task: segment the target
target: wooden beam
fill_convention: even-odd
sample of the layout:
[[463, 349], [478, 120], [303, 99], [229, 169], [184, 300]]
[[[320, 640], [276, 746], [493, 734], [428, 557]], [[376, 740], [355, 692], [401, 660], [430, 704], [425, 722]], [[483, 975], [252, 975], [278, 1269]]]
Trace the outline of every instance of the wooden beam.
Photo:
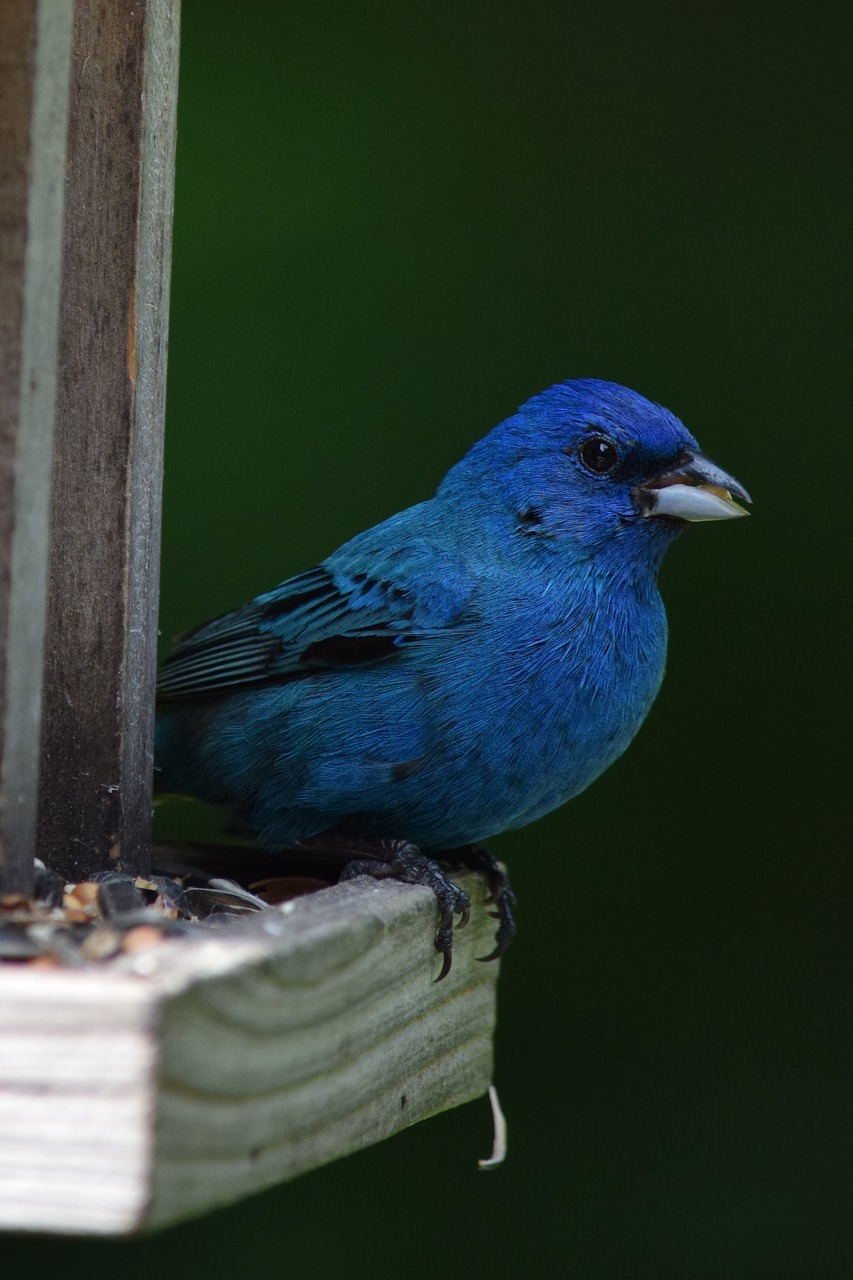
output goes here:
[[177, 84], [178, 0], [75, 0], [59, 356], [59, 412], [57, 417], [43, 721], [39, 856], [69, 878], [80, 879], [111, 865], [138, 873], [147, 870], [153, 745], [153, 711], [165, 388]]
[[[126, 1234], [195, 1216], [375, 1143], [426, 1117], [485, 1093], [491, 1080], [497, 964], [476, 961], [493, 946], [494, 922], [483, 909], [485, 887], [469, 873], [457, 878], [476, 904], [468, 927], [457, 931], [453, 967], [444, 982], [433, 981], [441, 965], [432, 945], [437, 910], [430, 890], [389, 881], [356, 880], [297, 899], [248, 921], [152, 947], [90, 971], [0, 967], [0, 1228], [73, 1234]], [[478, 1152], [454, 1151], [453, 1158], [474, 1167]]]
[[71, 12], [66, 0], [4, 0], [0, 7], [0, 894], [26, 894], [31, 892], [35, 843], [39, 738], [48, 546], [49, 497], [56, 388], [56, 359], [62, 240], [63, 183], [71, 39]]

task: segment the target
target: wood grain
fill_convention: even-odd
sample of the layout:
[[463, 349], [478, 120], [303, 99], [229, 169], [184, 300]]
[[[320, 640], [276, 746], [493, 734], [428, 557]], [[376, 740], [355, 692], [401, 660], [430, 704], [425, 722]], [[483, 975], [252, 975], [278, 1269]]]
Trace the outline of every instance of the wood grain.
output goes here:
[[43, 639], [45, 624], [49, 495], [56, 387], [56, 361], [62, 238], [63, 180], [71, 38], [70, 7], [61, 0], [5, 0], [0, 6], [0, 892], [27, 893], [31, 887], [35, 837]]
[[[151, 949], [114, 967], [84, 972], [0, 971], [0, 1226], [81, 1234], [120, 1234], [162, 1226], [204, 1212], [389, 1137], [410, 1124], [484, 1093], [491, 1081], [497, 964], [476, 961], [492, 947], [494, 923], [483, 911], [484, 888], [477, 876], [458, 877], [475, 902], [471, 923], [457, 934], [453, 968], [445, 981], [434, 983], [441, 964], [431, 946], [437, 915], [430, 891], [389, 881], [358, 880], [321, 891], [229, 928]], [[474, 1165], [478, 1152], [454, 1154]]]
[[177, 79], [178, 0], [79, 0], [75, 3], [60, 329], [59, 406], [56, 430], [47, 646], [44, 695], [39, 846], [42, 858], [72, 879], [116, 863], [131, 871], [146, 871], [150, 819], [156, 624]]

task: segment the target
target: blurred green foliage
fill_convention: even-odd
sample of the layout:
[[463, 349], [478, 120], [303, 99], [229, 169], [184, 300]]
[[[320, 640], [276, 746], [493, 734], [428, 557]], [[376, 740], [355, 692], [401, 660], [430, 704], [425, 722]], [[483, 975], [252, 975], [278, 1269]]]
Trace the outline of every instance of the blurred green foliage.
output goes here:
[[[436, 1277], [517, 1275], [597, 1277], [848, 1277], [851, 1273], [849, 918], [850, 906], [848, 624], [842, 624], [850, 474], [848, 297], [850, 190], [846, 11], [840, 6], [674, 4], [371, 0], [235, 6], [222, 0], [184, 0], [161, 618], [165, 638], [311, 565], [352, 533], [429, 494], [449, 463], [532, 392], [567, 375], [623, 381], [680, 413], [709, 453], [753, 490], [753, 520], [690, 530], [671, 555], [663, 577], [671, 624], [671, 665], [658, 706], [627, 757], [568, 809], [492, 846], [510, 864], [520, 899], [520, 937], [502, 972], [497, 1080], [510, 1124], [510, 1163], [492, 1176], [474, 1170], [491, 1139], [485, 1102], [441, 1117], [373, 1150], [152, 1241], [118, 1245], [18, 1242], [22, 1266], [53, 1265], [72, 1275]], [[165, 814], [165, 829], [188, 836], [197, 820], [189, 808]]]

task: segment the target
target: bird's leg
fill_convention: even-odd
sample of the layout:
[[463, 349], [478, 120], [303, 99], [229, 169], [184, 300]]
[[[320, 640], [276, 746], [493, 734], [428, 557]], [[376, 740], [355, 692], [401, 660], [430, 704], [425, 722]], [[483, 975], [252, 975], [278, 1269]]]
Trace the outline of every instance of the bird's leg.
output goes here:
[[499, 922], [496, 934], [496, 946], [488, 956], [477, 958], [483, 961], [495, 960], [502, 956], [514, 939], [516, 931], [514, 914], [516, 903], [516, 896], [506, 874], [492, 855], [479, 845], [471, 845], [453, 851], [448, 855], [454, 862], [480, 874], [486, 882], [489, 889], [487, 904], [493, 904], [496, 909], [489, 914]]
[[338, 879], [342, 881], [365, 875], [378, 879], [391, 878], [428, 887], [436, 897], [439, 910], [439, 926], [434, 939], [435, 948], [443, 958], [442, 969], [436, 981], [441, 981], [450, 970], [452, 962], [453, 916], [460, 914], [459, 928], [467, 924], [470, 916], [470, 901], [467, 894], [452, 882], [436, 862], [422, 854], [416, 846], [404, 840], [367, 840], [348, 837], [339, 833], [326, 833], [298, 842], [298, 847], [344, 857], [348, 859]]

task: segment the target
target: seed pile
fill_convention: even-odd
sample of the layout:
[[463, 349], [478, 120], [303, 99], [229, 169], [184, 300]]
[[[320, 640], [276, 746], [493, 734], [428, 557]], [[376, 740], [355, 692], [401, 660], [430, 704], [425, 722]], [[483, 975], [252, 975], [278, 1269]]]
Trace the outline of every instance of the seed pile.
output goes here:
[[64, 967], [84, 968], [158, 945], [167, 939], [197, 930], [226, 927], [231, 921], [251, 915], [306, 892], [325, 887], [326, 882], [306, 877], [273, 877], [256, 882], [246, 889], [234, 881], [189, 868], [141, 879], [112, 870], [80, 883], [67, 883], [58, 874], [37, 861], [33, 899], [12, 895], [0, 896], [0, 960], [41, 968]]

